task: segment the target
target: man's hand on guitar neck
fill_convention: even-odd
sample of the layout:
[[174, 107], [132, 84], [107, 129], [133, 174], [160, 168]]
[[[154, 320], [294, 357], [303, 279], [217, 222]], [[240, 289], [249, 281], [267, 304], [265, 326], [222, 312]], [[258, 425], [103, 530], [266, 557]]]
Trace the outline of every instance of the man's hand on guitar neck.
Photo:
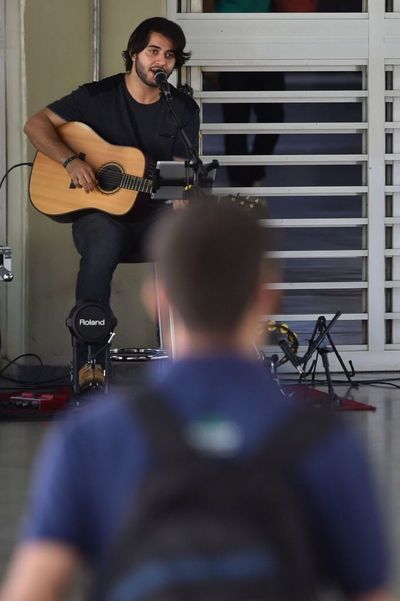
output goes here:
[[96, 176], [93, 170], [89, 164], [79, 158], [75, 158], [70, 162], [68, 164], [65, 168], [69, 174], [74, 185], [79, 188], [83, 188], [87, 194], [88, 193], [96, 188], [97, 182]]

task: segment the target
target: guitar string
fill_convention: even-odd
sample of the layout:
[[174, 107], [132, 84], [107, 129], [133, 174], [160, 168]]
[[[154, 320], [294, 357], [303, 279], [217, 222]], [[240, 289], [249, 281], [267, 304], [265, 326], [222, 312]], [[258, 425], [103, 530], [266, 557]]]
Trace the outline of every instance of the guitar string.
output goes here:
[[[106, 182], [119, 185], [122, 188], [145, 193], [151, 193], [153, 181], [149, 179], [124, 173], [118, 173], [109, 171], [106, 175]], [[247, 197], [239, 197], [241, 198], [234, 197], [232, 201], [242, 205], [248, 205], [251, 209], [259, 204], [259, 199], [253, 199], [251, 200]]]
[[[106, 181], [107, 180], [112, 180], [117, 181], [121, 179], [121, 180], [125, 178], [128, 180], [136, 180], [144, 182], [149, 182], [149, 184], [152, 180], [138, 176], [128, 174], [124, 173], [122, 174], [120, 173], [110, 172], [105, 174], [104, 173]], [[102, 175], [101, 172], [100, 175]]]
[[[149, 179], [138, 176], [110, 171], [111, 172], [106, 173], [105, 183], [119, 184], [119, 186], [128, 189], [141, 192], [151, 192], [153, 182]], [[239, 203], [249, 199], [241, 197], [237, 199]], [[250, 201], [254, 204], [258, 204], [258, 199]], [[132, 183], [134, 187], [131, 186]]]
[[105, 176], [104, 179], [107, 183], [109, 181], [115, 183], [113, 182], [123, 181], [125, 177], [126, 181], [135, 181], [135, 183], [142, 182], [140, 183], [144, 183], [148, 184], [153, 182], [151, 180], [147, 178], [143, 178], [139, 176], [135, 176], [127, 174], [122, 174], [110, 173]]
[[152, 188], [152, 180], [138, 176], [122, 173], [123, 174], [110, 171], [109, 173], [102, 173], [105, 175], [104, 179], [104, 183], [119, 184], [119, 186], [124, 188], [133, 190], [146, 192], [150, 192]]

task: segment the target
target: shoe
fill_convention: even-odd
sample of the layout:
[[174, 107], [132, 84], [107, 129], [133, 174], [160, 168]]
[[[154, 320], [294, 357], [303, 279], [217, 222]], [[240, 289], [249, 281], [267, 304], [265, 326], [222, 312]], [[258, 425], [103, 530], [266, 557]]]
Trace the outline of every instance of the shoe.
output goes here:
[[80, 390], [84, 390], [90, 388], [103, 387], [105, 383], [105, 378], [104, 371], [101, 365], [89, 363], [85, 363], [79, 370], [79, 384]]

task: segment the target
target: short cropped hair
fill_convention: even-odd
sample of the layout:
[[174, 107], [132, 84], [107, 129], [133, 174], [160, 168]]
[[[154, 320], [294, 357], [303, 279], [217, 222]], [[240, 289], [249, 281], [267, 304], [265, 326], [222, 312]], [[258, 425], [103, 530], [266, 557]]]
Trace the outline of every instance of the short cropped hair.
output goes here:
[[122, 53], [125, 64], [126, 71], [131, 72], [133, 62], [131, 56], [140, 52], [148, 45], [151, 33], [155, 32], [163, 35], [172, 42], [176, 58], [175, 68], [181, 68], [190, 57], [192, 53], [183, 51], [186, 45], [186, 39], [182, 29], [179, 25], [163, 17], [154, 17], [145, 20], [137, 26], [131, 35], [128, 41], [127, 48]]
[[255, 300], [262, 279], [264, 251], [264, 230], [253, 217], [236, 207], [213, 204], [211, 205], [190, 207], [181, 211], [176, 211], [160, 219], [150, 234], [149, 245], [151, 259], [158, 262], [158, 270], [170, 300], [187, 327], [199, 332], [229, 333], [230, 329], [238, 325], [245, 312]]

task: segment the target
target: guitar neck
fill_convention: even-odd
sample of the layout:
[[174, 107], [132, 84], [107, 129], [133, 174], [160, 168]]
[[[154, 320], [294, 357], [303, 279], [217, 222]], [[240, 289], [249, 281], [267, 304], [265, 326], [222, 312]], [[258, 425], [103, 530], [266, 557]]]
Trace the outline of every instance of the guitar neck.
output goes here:
[[121, 188], [147, 193], [151, 193], [152, 191], [153, 184], [152, 180], [124, 173], [122, 176], [120, 183], [120, 188]]

